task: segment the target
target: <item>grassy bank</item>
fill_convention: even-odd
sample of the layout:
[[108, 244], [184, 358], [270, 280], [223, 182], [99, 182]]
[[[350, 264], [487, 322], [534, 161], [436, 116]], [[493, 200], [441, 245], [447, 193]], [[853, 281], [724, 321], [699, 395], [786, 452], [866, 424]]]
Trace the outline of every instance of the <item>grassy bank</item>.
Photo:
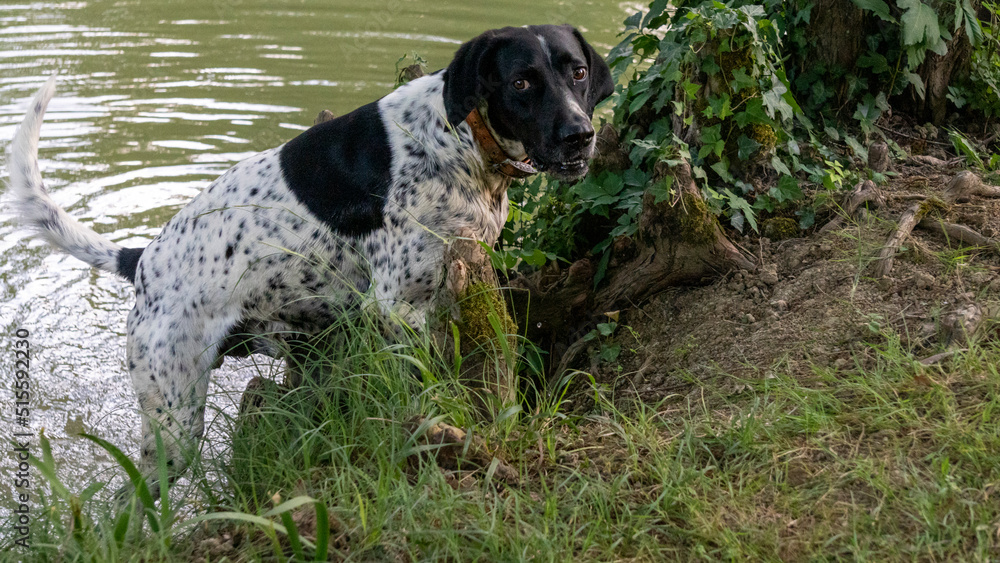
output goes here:
[[[33, 529], [33, 552], [6, 551], [5, 560], [144, 561], [311, 559], [325, 541], [330, 560], [418, 560], [773, 560], [856, 559], [985, 561], [1000, 558], [1000, 361], [1000, 348], [981, 345], [954, 357], [945, 367], [922, 368], [890, 336], [868, 352], [877, 358], [873, 368], [812, 369], [809, 374], [789, 374], [778, 363], [766, 378], [735, 382], [727, 374], [687, 381], [687, 391], [650, 404], [618, 399], [579, 375], [568, 388], [549, 389], [530, 411], [495, 413], [497, 422], [475, 425], [470, 404], [449, 378], [455, 366], [432, 358], [420, 342], [393, 346], [366, 328], [327, 351], [326, 379], [285, 394], [273, 385], [262, 389], [263, 405], [253, 417], [231, 421], [232, 452], [221, 461], [202, 461], [156, 512], [159, 532], [118, 529], [102, 493], [83, 503], [71, 499], [85, 488], [68, 486], [62, 500], [53, 487]], [[518, 479], [500, 479], [497, 463], [445, 471], [428, 454], [434, 449], [415, 437], [439, 420], [472, 430], [468, 447], [494, 453], [517, 471]]]

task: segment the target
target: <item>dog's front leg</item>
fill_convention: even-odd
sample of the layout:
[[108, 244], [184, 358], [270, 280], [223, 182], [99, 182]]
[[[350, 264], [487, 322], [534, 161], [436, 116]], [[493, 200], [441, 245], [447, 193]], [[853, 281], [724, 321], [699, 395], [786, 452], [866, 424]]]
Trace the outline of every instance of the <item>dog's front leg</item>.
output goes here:
[[141, 299], [129, 315], [127, 352], [130, 374], [140, 406], [142, 419], [142, 437], [139, 467], [155, 500], [159, 495], [157, 431], [161, 438], [165, 463], [170, 481], [183, 472], [195, 456], [198, 441], [204, 433], [204, 417], [209, 373], [216, 363], [219, 344], [236, 320], [209, 315], [196, 322], [181, 311], [172, 316], [151, 314]]

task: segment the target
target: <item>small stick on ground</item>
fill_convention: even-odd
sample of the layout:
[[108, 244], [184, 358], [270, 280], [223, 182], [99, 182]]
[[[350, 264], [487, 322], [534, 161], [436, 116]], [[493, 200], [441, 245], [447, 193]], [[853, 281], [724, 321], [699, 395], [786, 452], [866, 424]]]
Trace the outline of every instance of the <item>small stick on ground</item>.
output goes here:
[[899, 194], [889, 194], [888, 199], [899, 201], [911, 201], [918, 200], [922, 201], [927, 199], [929, 197], [923, 194], [907, 193], [903, 193]]
[[959, 349], [948, 350], [928, 357], [920, 361], [921, 364], [927, 366], [938, 364], [958, 353], [964, 352], [968, 349], [963, 348]]

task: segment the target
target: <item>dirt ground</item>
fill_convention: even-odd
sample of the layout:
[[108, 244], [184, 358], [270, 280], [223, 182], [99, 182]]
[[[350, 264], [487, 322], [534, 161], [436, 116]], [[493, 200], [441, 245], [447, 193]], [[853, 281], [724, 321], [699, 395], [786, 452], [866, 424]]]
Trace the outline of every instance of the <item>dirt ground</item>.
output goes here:
[[[939, 161], [917, 158], [894, 162], [882, 190], [887, 204], [821, 233], [822, 227], [837, 216], [836, 207], [816, 216], [816, 226], [782, 241], [751, 235], [735, 241], [758, 257], [758, 272], [731, 272], [707, 286], [673, 289], [622, 315], [614, 337], [591, 345], [591, 365], [582, 367], [622, 396], [638, 396], [648, 402], [690, 389], [685, 381], [721, 373], [733, 375], [731, 385], [740, 386], [739, 379], [770, 378], [776, 369], [793, 376], [805, 376], [818, 366], [841, 369], [870, 368], [875, 355], [869, 346], [897, 336], [916, 361], [966, 346], [966, 337], [985, 338], [997, 336], [990, 319], [1000, 312], [1000, 251], [997, 246], [972, 248], [949, 239], [940, 232], [918, 226], [904, 242], [889, 276], [875, 280], [872, 265], [903, 212], [922, 196], [941, 198], [948, 181], [966, 168], [963, 162], [944, 151], [942, 143], [929, 144], [915, 136], [896, 140], [908, 153], [918, 150]], [[1000, 199], [975, 197], [970, 201], [953, 205], [936, 219], [965, 225], [994, 240], [1000, 240]], [[622, 353], [614, 362], [600, 361], [600, 347], [620, 344]]]

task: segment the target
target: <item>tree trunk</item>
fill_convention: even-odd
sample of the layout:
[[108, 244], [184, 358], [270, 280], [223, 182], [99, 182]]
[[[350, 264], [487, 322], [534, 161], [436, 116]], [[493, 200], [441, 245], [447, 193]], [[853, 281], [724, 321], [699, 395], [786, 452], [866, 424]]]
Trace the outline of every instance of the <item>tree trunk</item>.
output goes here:
[[[925, 60], [918, 70], [925, 87], [925, 94], [922, 100], [914, 92], [914, 109], [917, 114], [936, 125], [941, 125], [947, 117], [949, 100], [947, 98], [949, 85], [958, 83], [968, 78], [970, 73], [972, 46], [962, 26], [955, 32], [952, 40], [948, 43], [946, 55], [928, 52]], [[978, 7], [978, 1], [973, 1], [974, 7]]]

